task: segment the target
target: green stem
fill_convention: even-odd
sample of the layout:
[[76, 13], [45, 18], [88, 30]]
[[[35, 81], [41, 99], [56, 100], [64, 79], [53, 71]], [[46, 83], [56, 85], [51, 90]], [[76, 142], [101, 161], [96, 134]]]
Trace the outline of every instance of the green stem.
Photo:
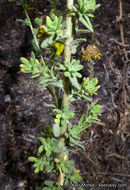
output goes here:
[[30, 19], [27, 11], [25, 7], [23, 5], [23, 7], [26, 17], [30, 24], [29, 25], [34, 39], [36, 45], [40, 51], [40, 56], [43, 64], [46, 70], [45, 62], [42, 55], [42, 52], [39, 45], [38, 41], [34, 32], [34, 30]]
[[[66, 20], [66, 32], [68, 36], [68, 37], [65, 42], [64, 59], [64, 64], [67, 64], [65, 63], [70, 62], [71, 58], [71, 50], [72, 34], [72, 19], [70, 15], [68, 14], [67, 13]], [[66, 132], [67, 128], [67, 125], [64, 125], [61, 129], [61, 135], [60, 142], [62, 146], [61, 151], [59, 155], [59, 157], [60, 161], [65, 160], [69, 157], [68, 156], [66, 152], [65, 139], [66, 138], [62, 135]], [[63, 103], [63, 107], [68, 106], [69, 102], [69, 79], [66, 77], [65, 76], [63, 80], [64, 88]], [[65, 175], [61, 169], [60, 167], [59, 171], [58, 184], [59, 186], [63, 186], [64, 182], [64, 179]], [[73, 4], [73, 0], [67, 0], [67, 10], [71, 9], [71, 8]]]
[[30, 28], [33, 35], [33, 37], [38, 48], [40, 49], [39, 44], [37, 40], [36, 35], [35, 36], [34, 32], [31, 21], [29, 17], [26, 9], [24, 7], [24, 10], [26, 17], [30, 24]]

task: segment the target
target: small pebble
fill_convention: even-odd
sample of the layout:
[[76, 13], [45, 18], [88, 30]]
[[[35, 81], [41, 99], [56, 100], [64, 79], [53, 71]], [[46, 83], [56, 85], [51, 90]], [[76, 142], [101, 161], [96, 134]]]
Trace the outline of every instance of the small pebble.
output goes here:
[[10, 95], [6, 94], [8, 95], [5, 95], [4, 100], [5, 103], [7, 103], [11, 102], [11, 98]]

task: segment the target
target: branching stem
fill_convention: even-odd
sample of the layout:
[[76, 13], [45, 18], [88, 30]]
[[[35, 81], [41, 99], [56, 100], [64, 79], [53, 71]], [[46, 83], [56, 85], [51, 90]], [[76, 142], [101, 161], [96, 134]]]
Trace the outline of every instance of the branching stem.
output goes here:
[[[27, 19], [29, 21], [30, 25], [29, 25], [34, 39], [36, 45], [39, 49], [40, 51], [40, 47], [38, 41], [34, 32], [34, 30], [30, 19], [27, 11], [25, 7], [23, 6], [24, 11]], [[42, 55], [42, 51], [40, 54], [40, 55], [42, 62], [45, 68], [45, 62]]]

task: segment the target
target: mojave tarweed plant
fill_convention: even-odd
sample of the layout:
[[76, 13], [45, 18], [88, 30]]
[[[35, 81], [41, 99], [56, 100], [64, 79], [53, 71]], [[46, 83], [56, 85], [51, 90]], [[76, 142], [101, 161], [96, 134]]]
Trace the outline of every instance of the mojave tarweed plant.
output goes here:
[[[38, 84], [43, 88], [47, 88], [49, 92], [55, 100], [55, 105], [48, 104], [44, 105], [53, 108], [53, 112], [54, 122], [52, 126], [50, 125], [44, 126], [42, 134], [39, 138], [41, 144], [38, 149], [38, 153], [36, 157], [33, 156], [29, 157], [29, 161], [34, 162], [34, 172], [53, 173], [55, 180], [49, 179], [43, 182], [40, 187], [35, 188], [38, 190], [62, 190], [66, 185], [68, 189], [73, 189], [73, 185], [78, 183], [82, 180], [79, 169], [75, 169], [74, 161], [69, 159], [69, 155], [75, 148], [77, 146], [82, 149], [85, 150], [84, 146], [80, 137], [80, 133], [92, 125], [93, 121], [98, 120], [98, 116], [100, 115], [100, 105], [95, 104], [92, 96], [95, 95], [99, 87], [97, 78], [88, 77], [84, 79], [80, 72], [83, 68], [83, 65], [79, 62], [81, 61], [74, 58], [78, 47], [80, 43], [87, 40], [82, 38], [76, 39], [75, 37], [77, 33], [84, 33], [93, 32], [91, 20], [94, 16], [93, 13], [100, 5], [96, 5], [95, 0], [78, 0], [74, 4], [74, 0], [66, 0], [66, 14], [58, 16], [56, 9], [52, 9], [49, 16], [46, 16], [46, 22], [41, 19], [43, 18], [37, 18], [33, 21], [38, 27], [34, 28], [27, 12], [31, 9], [25, 0], [18, 0], [21, 4], [24, 10], [26, 16], [26, 20], [18, 20], [29, 26], [32, 32], [33, 37], [32, 44], [35, 51], [32, 51], [29, 60], [23, 57], [20, 58], [22, 63], [20, 66], [22, 72], [32, 74], [31, 78], [38, 78]], [[70, 103], [77, 100], [85, 100], [87, 104], [86, 111], [80, 118], [76, 124], [72, 125], [71, 120], [74, 116], [74, 112], [70, 108]], [[87, 63], [94, 64], [95, 59], [101, 59], [101, 54], [97, 47], [93, 45], [89, 45], [85, 51], [82, 47], [82, 59]], [[78, 78], [83, 78], [80, 84]], [[83, 27], [79, 29], [79, 22]], [[59, 0], [54, 1], [55, 5]], [[78, 186], [78, 190], [83, 188]], [[69, 88], [71, 83], [71, 89]]]

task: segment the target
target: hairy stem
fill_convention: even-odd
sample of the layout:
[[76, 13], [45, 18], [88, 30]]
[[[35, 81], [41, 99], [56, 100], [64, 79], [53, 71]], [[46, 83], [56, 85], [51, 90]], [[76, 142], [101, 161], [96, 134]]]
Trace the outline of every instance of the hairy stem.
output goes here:
[[[68, 36], [68, 37], [65, 42], [64, 59], [64, 64], [67, 64], [65, 63], [70, 62], [71, 58], [71, 50], [72, 34], [72, 19], [70, 15], [68, 14], [67, 13], [66, 20], [66, 32]], [[68, 156], [66, 152], [65, 139], [63, 135], [66, 131], [67, 127], [67, 125], [64, 125], [61, 130], [61, 135], [60, 142], [62, 146], [61, 153], [60, 151], [59, 158], [61, 162], [63, 159], [66, 160]], [[66, 77], [65, 76], [63, 81], [64, 85], [64, 89], [63, 102], [63, 107], [68, 106], [69, 100], [69, 79]], [[58, 185], [61, 186], [63, 186], [64, 182], [64, 178], [65, 176], [63, 172], [60, 167], [59, 172]], [[67, 0], [67, 10], [71, 9], [71, 7], [73, 4], [73, 0]]]

